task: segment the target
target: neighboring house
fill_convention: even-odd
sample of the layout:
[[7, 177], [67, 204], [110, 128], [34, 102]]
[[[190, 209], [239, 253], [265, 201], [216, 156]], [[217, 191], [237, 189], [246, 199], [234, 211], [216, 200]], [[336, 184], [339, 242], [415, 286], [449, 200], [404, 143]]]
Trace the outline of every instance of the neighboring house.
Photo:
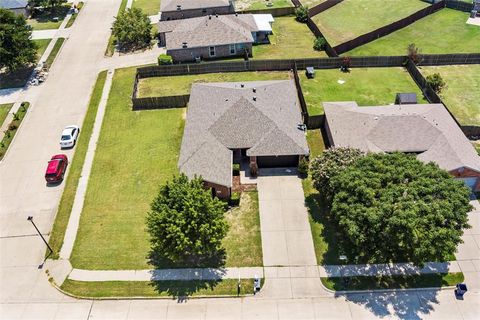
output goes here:
[[330, 144], [336, 147], [348, 147], [357, 148], [365, 152], [391, 152], [398, 151], [407, 153], [416, 154], [418, 159], [425, 162], [434, 162], [454, 176], [462, 180], [474, 191], [480, 191], [480, 158], [471, 144], [453, 118], [442, 104], [430, 104], [396, 105], [373, 107], [360, 107], [354, 102], [333, 102], [324, 104], [325, 116], [325, 127]]
[[169, 20], [183, 19], [210, 15], [223, 14], [230, 14], [235, 12], [232, 0], [162, 0], [160, 7], [160, 20], [164, 21]]
[[161, 46], [165, 46], [167, 50], [167, 54], [171, 56], [175, 62], [192, 62], [198, 60], [204, 60], [229, 57], [252, 55], [252, 45], [255, 43], [268, 43], [268, 35], [272, 33], [272, 29], [271, 24], [274, 20], [271, 14], [266, 14], [254, 15], [252, 14], [207, 16], [188, 19], [165, 21], [160, 21], [158, 25], [159, 41]]
[[301, 113], [295, 85], [293, 80], [272, 81], [217, 83], [203, 83], [193, 84], [187, 111], [186, 121], [178, 165], [181, 172], [190, 177], [202, 176], [207, 186], [212, 188], [212, 193], [221, 198], [227, 198], [231, 195], [233, 157], [248, 157], [251, 166], [266, 167], [290, 167], [297, 166], [300, 157], [310, 155], [304, 131], [298, 128], [302, 121]]
[[0, 0], [0, 8], [3, 8], [13, 12], [18, 15], [22, 15], [26, 17], [28, 17], [30, 12], [27, 0]]

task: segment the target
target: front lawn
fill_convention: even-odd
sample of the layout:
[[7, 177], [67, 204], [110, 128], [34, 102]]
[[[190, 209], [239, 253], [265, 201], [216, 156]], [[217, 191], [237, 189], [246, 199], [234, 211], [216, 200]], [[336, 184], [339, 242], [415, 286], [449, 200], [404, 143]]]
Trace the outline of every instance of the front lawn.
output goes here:
[[327, 54], [323, 51], [317, 51], [313, 49], [313, 45], [315, 37], [306, 24], [297, 22], [293, 16], [286, 16], [282, 17], [274, 17], [275, 20], [272, 25], [273, 34], [269, 36], [270, 44], [261, 44], [253, 46], [253, 59], [282, 59], [327, 57]]
[[420, 104], [424, 102], [422, 93], [409, 74], [404, 68], [396, 67], [398, 68], [352, 68], [349, 73], [344, 73], [336, 69], [316, 70], [315, 79], [308, 79], [303, 72], [299, 73], [300, 81], [307, 105], [309, 114], [314, 115], [323, 114], [322, 102], [347, 101], [356, 101], [359, 106], [373, 106], [394, 104], [396, 93], [403, 93], [416, 92]]
[[1, 127], [4, 121], [7, 116], [9, 111], [13, 105], [13, 103], [8, 103], [6, 104], [0, 104], [0, 125]]
[[161, 0], [133, 0], [132, 7], [133, 8], [138, 8], [142, 10], [145, 14], [149, 16], [152, 15], [156, 15], [159, 13], [160, 9]]
[[466, 24], [468, 13], [463, 12], [451, 9], [445, 8], [414, 23], [404, 28], [370, 43], [354, 49], [346, 53], [349, 55], [364, 56], [387, 55], [405, 55], [409, 44], [414, 42], [423, 54], [471, 53], [480, 51], [479, 38], [480, 40], [480, 27]]
[[[317, 15], [312, 18], [315, 23], [332, 46], [335, 46], [403, 18], [429, 5], [428, 3], [418, 0], [387, 1], [383, 0], [346, 0]], [[446, 30], [442, 28], [443, 33]]]
[[194, 83], [215, 82], [226, 82], [251, 81], [274, 80], [286, 80], [290, 77], [288, 72], [230, 72], [228, 73], [216, 73], [192, 75], [188, 75], [164, 77], [154, 77], [141, 79], [138, 84], [138, 90], [137, 97], [169, 96], [190, 94], [191, 85]]
[[[44, 12], [35, 14], [32, 18], [27, 20], [27, 23], [32, 26], [33, 30], [38, 30], [57, 29], [59, 28], [65, 17], [70, 9], [70, 5], [60, 5], [62, 6], [55, 7], [51, 9], [45, 10]], [[56, 22], [56, 17], [58, 19]]]
[[[274, 8], [289, 7], [293, 7], [293, 3], [289, 0], [268, 0], [270, 1], [262, 0], [236, 0], [234, 5], [236, 10], [238, 11], [243, 10], [252, 10], [263, 9]], [[267, 6], [267, 2], [268, 3], [272, 4], [269, 6]]]
[[459, 122], [463, 125], [480, 125], [480, 65], [475, 65], [440, 66], [425, 67], [421, 67], [421, 71], [425, 77], [434, 73], [439, 73], [445, 81], [447, 85], [443, 90], [441, 94], [442, 99]]
[[[25, 68], [21, 68], [11, 73], [0, 73], [0, 89], [11, 88], [23, 87], [26, 83], [32, 72], [35, 66]], [[51, 40], [52, 39], [41, 39], [39, 40], [33, 40], [37, 46], [37, 53], [36, 57], [38, 62], [42, 56]]]

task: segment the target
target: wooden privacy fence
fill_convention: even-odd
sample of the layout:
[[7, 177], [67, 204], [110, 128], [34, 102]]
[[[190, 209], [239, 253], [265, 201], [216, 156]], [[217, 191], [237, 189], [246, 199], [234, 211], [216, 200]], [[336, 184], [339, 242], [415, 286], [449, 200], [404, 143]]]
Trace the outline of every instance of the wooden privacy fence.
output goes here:
[[310, 17], [312, 17], [326, 10], [327, 10], [343, 1], [344, 0], [328, 0], [315, 6], [310, 9], [308, 13]]
[[429, 6], [416, 12], [409, 16], [394, 22], [388, 25], [384, 26], [353, 39], [343, 43], [334, 47], [333, 48], [337, 54], [341, 54], [348, 51], [360, 46], [378, 39], [393, 32], [403, 28], [415, 22], [420, 19], [425, 17], [445, 7], [445, 0], [443, 0], [435, 4]]
[[242, 10], [241, 13], [244, 14], [271, 14], [275, 17], [280, 16], [293, 15], [295, 12], [295, 7], [281, 7], [279, 8], [268, 8], [264, 9], [248, 10]]
[[473, 9], [473, 1], [468, 2], [453, 0], [445, 0], [446, 7], [448, 8], [457, 10], [465, 12], [471, 12]]
[[419, 65], [428, 66], [434, 66], [458, 64], [480, 64], [480, 53], [474, 53], [470, 54], [437, 54], [421, 55], [421, 60]]
[[185, 94], [187, 95], [169, 96], [152, 97], [136, 98], [132, 98], [133, 110], [141, 110], [158, 109], [177, 108], [181, 108], [186, 106], [189, 100], [190, 94]]

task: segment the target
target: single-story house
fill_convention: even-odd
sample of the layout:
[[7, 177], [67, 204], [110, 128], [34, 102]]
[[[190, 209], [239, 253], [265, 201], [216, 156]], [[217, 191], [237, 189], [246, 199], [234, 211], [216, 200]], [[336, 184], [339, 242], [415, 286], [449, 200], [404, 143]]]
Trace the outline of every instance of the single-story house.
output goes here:
[[231, 14], [235, 12], [232, 0], [162, 0], [160, 7], [160, 20], [164, 21], [169, 20], [184, 19], [209, 15], [224, 14]]
[[164, 21], [158, 22], [159, 44], [166, 47], [168, 55], [172, 56], [174, 62], [189, 62], [219, 58], [252, 55], [252, 45], [255, 43], [268, 43], [268, 35], [272, 33], [272, 29], [271, 24], [274, 20], [271, 14], [239, 14], [241, 15], [213, 15], [188, 19]]
[[407, 153], [416, 154], [418, 159], [425, 162], [434, 162], [457, 178], [462, 180], [474, 191], [480, 191], [480, 157], [453, 118], [442, 104], [426, 104], [396, 105], [369, 107], [359, 107], [356, 102], [330, 102], [324, 103], [325, 117], [325, 128], [331, 146], [357, 148], [365, 152], [391, 152], [398, 151]]
[[297, 166], [300, 158], [310, 154], [304, 131], [299, 126], [302, 122], [300, 108], [295, 85], [293, 80], [275, 81], [236, 82], [216, 83], [197, 83], [192, 86], [178, 165], [180, 171], [191, 177], [202, 176], [207, 186], [212, 188], [212, 193], [221, 198], [227, 198], [231, 195], [232, 179], [232, 167], [234, 154], [248, 160], [251, 165], [259, 168], [272, 167], [288, 167]]
[[30, 13], [30, 10], [28, 0], [0, 0], [0, 8], [3, 8], [13, 12], [18, 15], [23, 15], [24, 17], [28, 17]]

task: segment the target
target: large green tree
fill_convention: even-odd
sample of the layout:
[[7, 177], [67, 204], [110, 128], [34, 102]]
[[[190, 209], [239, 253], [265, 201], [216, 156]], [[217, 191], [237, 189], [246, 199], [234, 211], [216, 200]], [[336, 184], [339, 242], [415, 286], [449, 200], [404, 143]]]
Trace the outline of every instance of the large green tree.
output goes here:
[[344, 247], [350, 261], [364, 263], [410, 262], [420, 265], [429, 261], [446, 261], [452, 256], [461, 240], [464, 228], [468, 228], [467, 214], [471, 209], [469, 202], [470, 190], [460, 181], [456, 180], [446, 172], [433, 163], [425, 164], [412, 155], [395, 153], [391, 154], [369, 154], [357, 160], [345, 170], [331, 179], [334, 195], [331, 213], [338, 224], [345, 241]]
[[354, 162], [362, 156], [362, 152], [358, 149], [346, 148], [330, 148], [323, 151], [324, 152], [311, 161], [309, 170], [313, 181], [313, 185], [326, 200], [330, 201], [333, 195], [333, 191], [330, 182], [331, 178], [345, 170], [346, 167]]
[[151, 204], [151, 210], [147, 216], [147, 229], [151, 236], [151, 241], [153, 250], [173, 261], [188, 261], [197, 263], [203, 259], [215, 256], [221, 249], [221, 243], [228, 230], [228, 225], [224, 218], [226, 204], [218, 199], [213, 197], [210, 190], [205, 190], [201, 177], [190, 180], [183, 173], [161, 187], [160, 192]]
[[34, 42], [30, 40], [31, 34], [31, 27], [26, 24], [25, 18], [21, 15], [16, 15], [10, 11], [0, 8], [0, 69], [6, 68], [9, 71], [13, 71], [21, 67], [24, 67], [36, 62], [36, 50], [37, 48]]
[[112, 31], [121, 49], [126, 50], [132, 50], [145, 47], [149, 45], [151, 41], [151, 30], [152, 28], [151, 23], [147, 15], [143, 13], [141, 9], [137, 8], [133, 8], [121, 12], [116, 18], [114, 22]]

